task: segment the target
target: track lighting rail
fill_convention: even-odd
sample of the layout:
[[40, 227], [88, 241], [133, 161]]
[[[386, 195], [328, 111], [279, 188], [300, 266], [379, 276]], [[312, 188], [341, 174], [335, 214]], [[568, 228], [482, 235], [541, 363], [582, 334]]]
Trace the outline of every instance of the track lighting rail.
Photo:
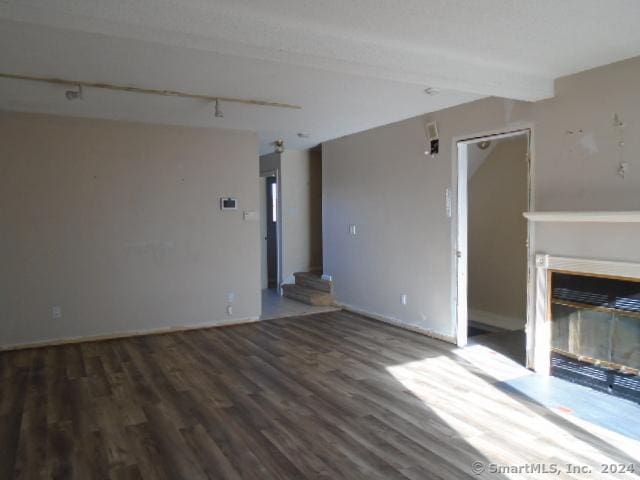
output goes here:
[[215, 102], [215, 101], [248, 105], [292, 109], [301, 109], [302, 107], [298, 105], [260, 100], [215, 96], [184, 92], [166, 89], [156, 89], [124, 85], [105, 83], [73, 80], [51, 77], [46, 77], [5, 73], [0, 72], [0, 78], [38, 82], [67, 86], [72, 86], [103, 89], [107, 90], [134, 93], [167, 96], [205, 100]]

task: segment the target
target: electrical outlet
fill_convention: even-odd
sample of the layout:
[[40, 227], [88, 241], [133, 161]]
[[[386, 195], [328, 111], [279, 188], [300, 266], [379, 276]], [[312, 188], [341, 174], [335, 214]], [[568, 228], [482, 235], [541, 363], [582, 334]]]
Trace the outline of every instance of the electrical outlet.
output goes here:
[[402, 294], [401, 297], [401, 301], [402, 305], [407, 305], [407, 294]]
[[62, 316], [61, 307], [59, 306], [53, 306], [52, 309], [52, 319], [60, 319]]
[[356, 236], [357, 231], [356, 230], [356, 225], [354, 224], [350, 224], [349, 227], [349, 231], [350, 235], [355, 236]]
[[226, 309], [227, 313], [228, 317], [229, 316], [233, 315], [233, 309], [231, 305], [228, 305]]

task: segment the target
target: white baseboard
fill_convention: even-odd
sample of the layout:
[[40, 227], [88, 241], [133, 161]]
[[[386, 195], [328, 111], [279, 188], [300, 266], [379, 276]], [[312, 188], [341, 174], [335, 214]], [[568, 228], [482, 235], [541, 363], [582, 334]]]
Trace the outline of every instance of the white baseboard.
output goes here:
[[223, 327], [251, 323], [260, 321], [259, 317], [246, 317], [248, 318], [230, 319], [226, 319], [190, 325], [179, 325], [152, 329], [136, 330], [119, 332], [89, 336], [66, 337], [64, 338], [44, 340], [33, 342], [4, 345], [0, 345], [0, 351], [20, 350], [24, 349], [45, 347], [79, 343], [100, 341], [140, 336], [161, 334], [201, 329], [217, 327]]
[[347, 311], [367, 317], [385, 323], [410, 331], [449, 343], [456, 344], [456, 338], [453, 336], [443, 334], [432, 330], [409, 324], [397, 319], [370, 312], [348, 304], [337, 302], [337, 305]]
[[469, 321], [472, 321], [496, 327], [505, 330], [518, 330], [524, 328], [526, 322], [524, 318], [522, 319], [515, 318], [481, 310], [473, 309], [469, 309], [468, 315]]

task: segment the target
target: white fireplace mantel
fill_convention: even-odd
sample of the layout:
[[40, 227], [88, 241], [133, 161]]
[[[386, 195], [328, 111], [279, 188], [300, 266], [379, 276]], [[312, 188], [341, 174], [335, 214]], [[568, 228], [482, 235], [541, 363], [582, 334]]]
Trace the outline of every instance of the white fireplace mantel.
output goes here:
[[541, 212], [523, 212], [524, 217], [533, 222], [580, 222], [603, 223], [640, 223], [640, 211], [545, 211]]

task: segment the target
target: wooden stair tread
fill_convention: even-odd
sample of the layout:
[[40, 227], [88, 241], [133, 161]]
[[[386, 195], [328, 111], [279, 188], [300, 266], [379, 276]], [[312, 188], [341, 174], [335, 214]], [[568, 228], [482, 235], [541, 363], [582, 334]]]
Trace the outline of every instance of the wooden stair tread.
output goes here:
[[322, 279], [322, 276], [320, 272], [295, 272], [294, 275], [296, 285], [313, 289], [321, 291], [328, 293], [332, 293], [332, 282], [328, 280]]
[[313, 271], [299, 271], [301, 272], [296, 272], [295, 271], [294, 276], [303, 276], [312, 277], [317, 279], [321, 279], [322, 275], [322, 273], [321, 272]]
[[282, 286], [284, 296], [305, 303], [312, 305], [325, 306], [333, 305], [333, 298], [331, 294], [327, 292], [304, 286], [296, 284], [286, 284]]

